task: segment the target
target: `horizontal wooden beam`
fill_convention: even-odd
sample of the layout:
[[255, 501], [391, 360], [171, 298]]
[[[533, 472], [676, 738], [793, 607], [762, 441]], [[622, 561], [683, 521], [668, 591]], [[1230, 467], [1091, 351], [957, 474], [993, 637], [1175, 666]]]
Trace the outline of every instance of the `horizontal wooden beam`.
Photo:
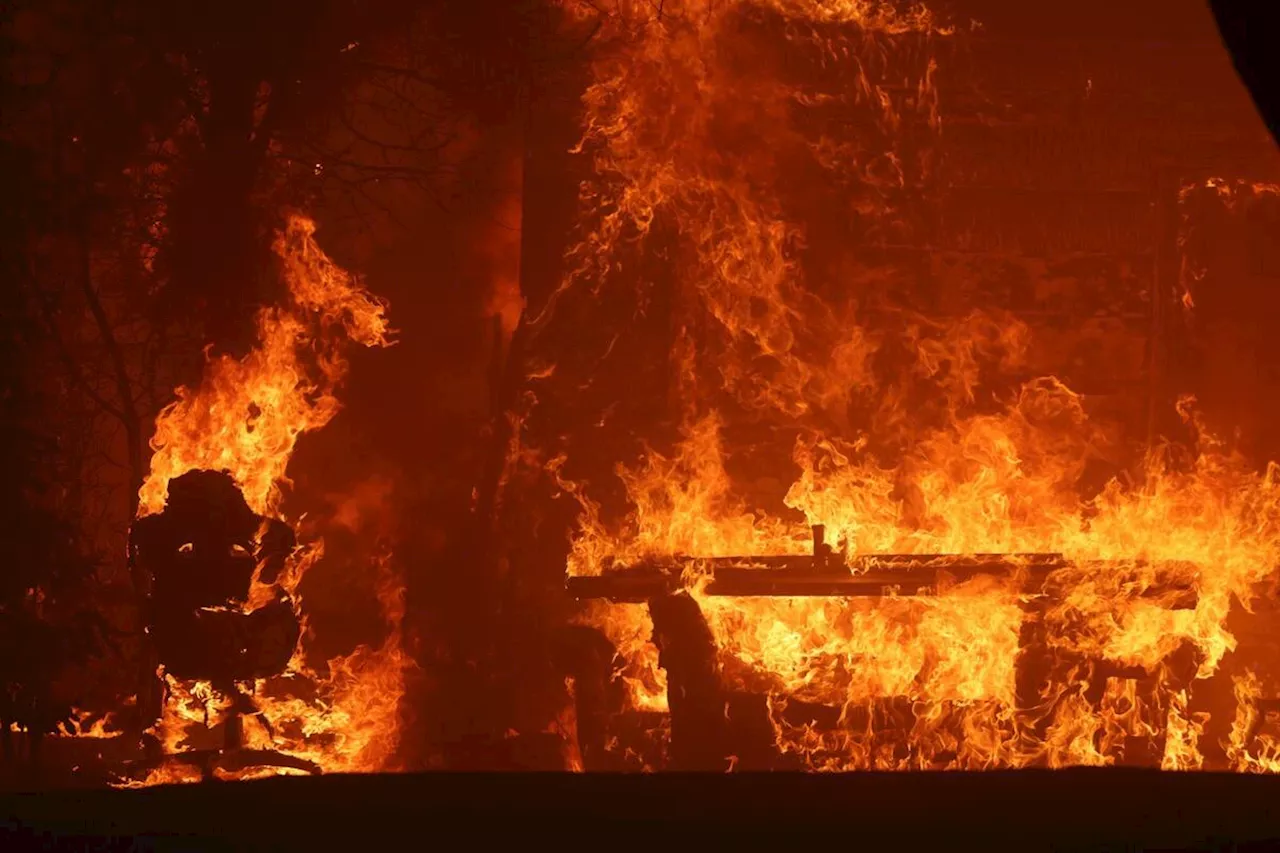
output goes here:
[[[1024, 576], [1027, 594], [1041, 594], [1051, 574], [1074, 565], [1059, 554], [1031, 554], [920, 555], [904, 554], [864, 555], [852, 558], [847, 565], [840, 556], [786, 556], [653, 559], [631, 566], [614, 569], [597, 576], [572, 576], [565, 585], [570, 595], [580, 600], [599, 599], [638, 603], [686, 588], [686, 572], [704, 573], [710, 576], [704, 591], [709, 595], [739, 597], [775, 596], [796, 597], [865, 597], [934, 595], [942, 584], [963, 582], [980, 576], [1001, 577]], [[1188, 563], [1168, 562], [1155, 565], [1162, 582], [1139, 593], [1144, 598], [1172, 596], [1175, 608], [1195, 607], [1194, 566]], [[1093, 561], [1079, 565], [1082, 569], [1131, 572], [1146, 565], [1141, 561]]]

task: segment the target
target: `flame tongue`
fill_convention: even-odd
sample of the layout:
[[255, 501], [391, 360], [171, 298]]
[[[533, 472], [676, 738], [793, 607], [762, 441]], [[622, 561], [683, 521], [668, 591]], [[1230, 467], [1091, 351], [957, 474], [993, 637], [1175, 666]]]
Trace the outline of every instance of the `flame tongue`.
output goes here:
[[362, 287], [354, 277], [331, 262], [314, 240], [314, 222], [298, 215], [291, 216], [275, 245], [293, 302], [292, 306], [263, 308], [258, 315], [258, 345], [241, 361], [225, 355], [209, 361], [198, 389], [179, 388], [176, 400], [157, 417], [150, 471], [140, 490], [140, 515], [162, 511], [169, 480], [189, 470], [227, 470], [242, 489], [251, 508], [259, 514], [278, 515], [286, 469], [299, 435], [327, 425], [340, 408], [334, 392], [348, 369], [341, 350], [348, 341], [367, 346], [386, 346], [391, 342], [384, 303]]

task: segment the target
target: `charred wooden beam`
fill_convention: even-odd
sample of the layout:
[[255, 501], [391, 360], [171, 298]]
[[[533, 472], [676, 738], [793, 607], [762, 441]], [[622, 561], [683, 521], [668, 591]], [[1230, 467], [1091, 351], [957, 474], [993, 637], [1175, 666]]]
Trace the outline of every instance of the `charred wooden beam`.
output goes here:
[[707, 594], [740, 597], [767, 596], [809, 596], [876, 597], [893, 594], [908, 596], [926, 595], [936, 590], [939, 579], [934, 572], [868, 572], [841, 577], [803, 572], [750, 569], [724, 569], [716, 572], [714, 578], [706, 588]]
[[681, 589], [683, 585], [678, 576], [653, 571], [624, 569], [597, 576], [572, 576], [567, 578], [566, 589], [571, 596], [578, 600], [605, 599], [620, 603], [644, 603], [653, 598], [673, 593]]
[[[1024, 578], [1024, 594], [1045, 593], [1047, 580], [1055, 573], [1074, 566], [1087, 571], [1112, 570], [1129, 574], [1147, 566], [1142, 561], [1073, 563], [1057, 554], [912, 555], [908, 554], [867, 555], [853, 558], [848, 562], [828, 552], [817, 555], [654, 559], [599, 575], [567, 578], [567, 591], [576, 598], [641, 603], [685, 588], [685, 575], [695, 573], [710, 576], [704, 591], [709, 595], [740, 597], [765, 596], [864, 597], [932, 595], [945, 585], [964, 582], [982, 576]], [[1184, 563], [1171, 562], [1153, 565], [1160, 583], [1137, 590], [1139, 597], [1165, 597], [1176, 608], [1187, 609], [1195, 607], [1194, 567]]]
[[808, 555], [651, 559], [632, 566], [607, 571], [599, 576], [569, 577], [567, 584], [570, 594], [579, 599], [600, 598], [637, 603], [684, 587], [683, 575], [689, 570], [710, 574], [707, 594], [731, 596], [880, 596], [890, 592], [900, 595], [926, 594], [949, 577], [958, 582], [982, 575], [1007, 575], [1024, 568], [1042, 581], [1048, 573], [1068, 565], [1059, 555], [1047, 554], [1008, 555], [881, 555], [854, 557], [849, 563], [828, 554]]

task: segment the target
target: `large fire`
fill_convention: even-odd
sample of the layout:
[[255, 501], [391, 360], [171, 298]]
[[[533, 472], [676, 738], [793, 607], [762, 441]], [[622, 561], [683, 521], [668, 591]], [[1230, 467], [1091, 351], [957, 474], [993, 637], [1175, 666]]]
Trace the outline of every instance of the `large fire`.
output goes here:
[[[912, 306], [909, 283], [888, 285], [873, 266], [822, 267], [806, 254], [812, 225], [794, 176], [844, 194], [844, 216], [864, 234], [893, 235], [907, 228], [911, 190], [929, 186], [938, 116], [933, 51], [954, 34], [920, 6], [901, 13], [885, 3], [808, 0], [683, 0], [654, 15], [649, 3], [621, 4], [602, 24], [605, 39], [585, 99], [583, 152], [594, 160], [594, 176], [583, 185], [582, 231], [560, 294], [633, 286], [639, 256], [667, 257], [675, 301], [673, 383], [682, 427], [672, 450], [647, 449], [638, 463], [617, 468], [630, 507], [619, 521], [591, 497], [593, 485], [562, 476], [563, 458], [551, 464], [554, 476], [584, 507], [569, 559], [570, 576], [604, 576], [616, 568], [683, 557], [687, 584], [715, 636], [720, 678], [732, 689], [766, 694], [777, 749], [815, 769], [981, 768], [1112, 764], [1127, 740], [1160, 734], [1156, 763], [1170, 770], [1203, 767], [1207, 716], [1189, 702], [1237, 646], [1226, 620], [1233, 608], [1248, 608], [1278, 563], [1280, 497], [1275, 467], [1258, 474], [1206, 429], [1190, 396], [1176, 404], [1196, 449], [1151, 446], [1129, 470], [1085, 486], [1090, 464], [1117, 454], [1116, 429], [1060, 378], [1032, 374], [1036, 331], [1013, 314], [987, 309], [927, 313]], [[966, 580], [928, 596], [830, 597], [736, 597], [706, 593], [712, 558], [810, 554], [815, 524], [845, 556], [850, 573], [864, 570], [869, 555], [1061, 554], [1039, 606], [1025, 591], [1023, 571]], [[622, 654], [631, 712], [666, 712], [666, 684], [644, 605], [596, 603], [581, 618], [606, 634]], [[1276, 769], [1275, 738], [1255, 735], [1263, 690], [1255, 674], [1234, 675], [1239, 708], [1226, 753], [1237, 770]], [[1017, 667], [1030, 619], [1041, 620], [1054, 676], [1032, 701], [1018, 694]], [[783, 33], [785, 46], [831, 72], [838, 84], [819, 91], [783, 58], [739, 49], [760, 27]], [[858, 120], [854, 133], [800, 119], [827, 107]], [[835, 709], [824, 726], [798, 707]]]
[[[258, 345], [242, 359], [223, 356], [210, 360], [198, 389], [178, 389], [177, 399], [157, 417], [150, 471], [140, 491], [140, 516], [163, 511], [169, 481], [191, 470], [229, 471], [255, 513], [279, 518], [288, 463], [301, 434], [324, 427], [340, 409], [335, 392], [348, 370], [342, 351], [351, 343], [371, 347], [391, 344], [385, 304], [326, 256], [314, 240], [314, 222], [293, 214], [275, 243], [291, 298], [290, 305], [263, 308], [258, 316]], [[271, 727], [245, 723], [245, 740], [248, 747], [275, 750], [312, 761], [325, 771], [369, 771], [391, 769], [399, 731], [398, 709], [409, 659], [400, 646], [404, 583], [387, 548], [377, 544], [369, 557], [369, 587], [376, 592], [387, 627], [386, 639], [378, 648], [364, 646], [317, 669], [307, 663], [308, 617], [298, 592], [303, 575], [323, 556], [323, 540], [313, 537], [293, 553], [278, 582], [290, 593], [303, 618], [304, 634], [285, 673], [254, 684], [254, 702]], [[156, 731], [168, 751], [176, 752], [205, 740], [218, 744], [207, 727], [229, 703], [207, 683], [169, 679], [169, 695]], [[165, 767], [150, 774], [146, 784], [200, 778], [195, 769]], [[340, 505], [331, 521], [350, 526], [359, 507]], [[280, 770], [241, 771], [236, 777]]]

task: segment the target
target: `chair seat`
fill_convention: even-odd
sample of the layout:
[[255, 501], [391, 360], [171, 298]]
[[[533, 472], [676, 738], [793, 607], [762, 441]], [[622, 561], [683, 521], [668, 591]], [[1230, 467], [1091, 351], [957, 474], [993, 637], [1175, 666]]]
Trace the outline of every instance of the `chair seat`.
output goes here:
[[251, 680], [279, 674], [287, 668], [301, 633], [301, 624], [288, 602], [278, 601], [247, 614], [231, 609], [210, 609], [182, 612], [167, 612], [153, 620], [152, 633], [159, 658], [168, 673], [182, 679], [199, 679], [219, 682]]

